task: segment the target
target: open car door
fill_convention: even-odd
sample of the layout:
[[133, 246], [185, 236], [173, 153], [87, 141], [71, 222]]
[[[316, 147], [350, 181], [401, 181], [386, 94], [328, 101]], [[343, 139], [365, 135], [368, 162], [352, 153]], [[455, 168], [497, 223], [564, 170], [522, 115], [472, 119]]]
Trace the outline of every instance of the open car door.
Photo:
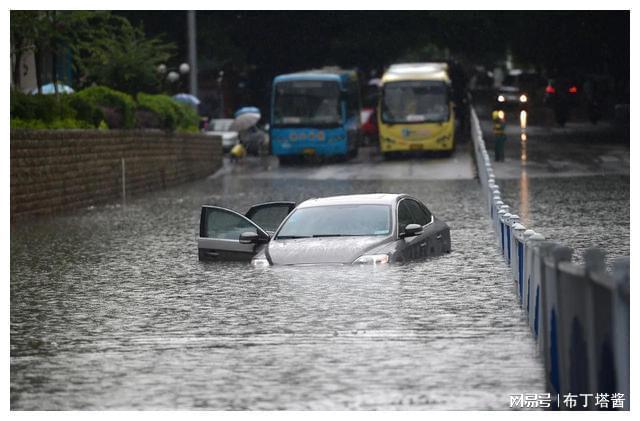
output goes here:
[[285, 218], [296, 206], [295, 202], [278, 201], [276, 202], [270, 202], [253, 205], [244, 215], [258, 225], [271, 235], [276, 231], [280, 224]]
[[[203, 206], [201, 210], [200, 227], [198, 242], [198, 255], [200, 260], [249, 260], [269, 241], [270, 237], [282, 221], [295, 206], [294, 202], [272, 202], [255, 205], [250, 208], [246, 215], [244, 216], [232, 210], [215, 206]], [[249, 233], [255, 234], [252, 242], [240, 241], [240, 236]]]

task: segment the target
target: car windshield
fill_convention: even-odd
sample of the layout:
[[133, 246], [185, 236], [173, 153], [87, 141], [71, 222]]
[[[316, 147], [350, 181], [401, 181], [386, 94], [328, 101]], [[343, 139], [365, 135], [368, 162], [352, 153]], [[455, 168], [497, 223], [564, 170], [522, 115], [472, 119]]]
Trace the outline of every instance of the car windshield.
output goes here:
[[435, 81], [403, 81], [386, 84], [383, 91], [382, 106], [382, 118], [385, 123], [410, 123], [441, 122], [449, 120], [449, 108], [447, 88], [445, 82]]
[[280, 126], [323, 125], [336, 125], [341, 123], [340, 100], [340, 91], [338, 83], [333, 81], [321, 81], [305, 80], [301, 81], [280, 82], [275, 86], [274, 118], [272, 124]]
[[337, 205], [303, 208], [295, 210], [280, 230], [276, 239], [345, 236], [366, 236], [389, 235], [391, 224], [391, 207], [387, 205], [377, 205], [371, 204], [355, 205]]

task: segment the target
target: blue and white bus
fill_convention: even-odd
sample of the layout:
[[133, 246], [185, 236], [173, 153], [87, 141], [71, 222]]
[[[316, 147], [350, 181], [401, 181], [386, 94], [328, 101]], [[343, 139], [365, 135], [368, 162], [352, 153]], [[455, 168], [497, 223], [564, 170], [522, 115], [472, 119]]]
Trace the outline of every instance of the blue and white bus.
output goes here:
[[271, 102], [270, 137], [271, 153], [279, 158], [281, 163], [287, 163], [305, 155], [323, 157], [333, 156], [351, 158], [357, 155], [361, 128], [360, 115], [361, 108], [360, 91], [356, 72], [332, 68], [325, 68], [320, 70], [315, 70], [276, 76], [273, 82]]

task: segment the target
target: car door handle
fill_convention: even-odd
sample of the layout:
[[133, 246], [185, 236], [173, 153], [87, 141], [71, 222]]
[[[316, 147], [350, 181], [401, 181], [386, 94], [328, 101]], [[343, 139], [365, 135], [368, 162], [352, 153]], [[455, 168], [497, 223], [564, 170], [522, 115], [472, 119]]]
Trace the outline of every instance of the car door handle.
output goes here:
[[442, 235], [440, 234], [439, 233], [436, 237], [437, 240], [441, 240], [442, 239]]
[[420, 242], [420, 247], [425, 247], [427, 243], [426, 242], [422, 242], [421, 244]]

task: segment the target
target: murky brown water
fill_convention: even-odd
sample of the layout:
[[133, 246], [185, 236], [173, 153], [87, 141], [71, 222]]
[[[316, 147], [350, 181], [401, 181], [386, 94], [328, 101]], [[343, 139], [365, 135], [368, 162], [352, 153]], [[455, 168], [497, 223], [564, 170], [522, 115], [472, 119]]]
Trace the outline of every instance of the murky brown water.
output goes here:
[[[266, 181], [228, 178], [199, 182], [131, 201], [125, 210], [112, 206], [50, 219], [22, 223], [11, 227], [11, 332], [10, 391], [11, 409], [430, 409], [508, 409], [509, 393], [544, 392], [542, 367], [493, 237], [477, 185], [473, 180], [443, 181], [374, 181], [270, 179]], [[379, 270], [358, 267], [254, 269], [245, 264], [215, 264], [198, 262], [195, 241], [201, 203], [217, 204], [243, 211], [256, 202], [283, 199], [301, 200], [314, 196], [378, 191], [411, 193], [425, 201], [434, 213], [451, 225], [452, 253], [439, 259]]]

